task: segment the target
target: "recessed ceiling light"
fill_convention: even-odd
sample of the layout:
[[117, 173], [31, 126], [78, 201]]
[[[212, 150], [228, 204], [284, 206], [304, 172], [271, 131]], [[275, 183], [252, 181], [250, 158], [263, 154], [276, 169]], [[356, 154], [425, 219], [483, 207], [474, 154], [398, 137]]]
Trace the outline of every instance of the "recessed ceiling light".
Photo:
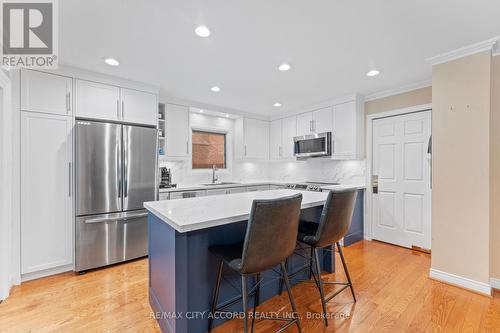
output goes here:
[[291, 66], [289, 64], [285, 63], [282, 64], [277, 68], [281, 71], [287, 71], [291, 69]]
[[114, 58], [107, 58], [103, 61], [105, 61], [105, 63], [111, 66], [119, 66], [119, 61]]
[[272, 105], [275, 107], [280, 107], [283, 105], [281, 103], [277, 102]]
[[370, 70], [366, 75], [370, 77], [373, 77], [378, 75], [381, 73], [377, 70]]
[[227, 114], [224, 116], [227, 118], [229, 118], [229, 115]]
[[197, 28], [196, 26], [195, 33], [199, 36], [204, 38], [210, 36], [211, 33], [209, 29], [205, 26], [198, 26]]
[[202, 113], [205, 111], [201, 109], [200, 108], [199, 112]]
[[213, 86], [211, 89], [212, 92], [218, 92], [222, 89], [218, 86]]

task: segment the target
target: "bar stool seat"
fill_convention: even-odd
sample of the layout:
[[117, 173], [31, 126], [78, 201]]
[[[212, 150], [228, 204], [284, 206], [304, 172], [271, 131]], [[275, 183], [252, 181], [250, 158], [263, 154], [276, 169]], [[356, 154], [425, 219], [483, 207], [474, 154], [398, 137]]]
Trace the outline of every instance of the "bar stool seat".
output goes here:
[[209, 251], [219, 258], [228, 266], [234, 270], [240, 271], [242, 264], [242, 257], [244, 242], [239, 242], [239, 243], [224, 245], [217, 245], [209, 247]]
[[301, 220], [299, 224], [299, 227], [297, 240], [301, 242], [309, 245], [313, 245], [317, 242], [316, 237], [315, 238], [319, 225], [319, 224], [315, 222], [312, 222]]

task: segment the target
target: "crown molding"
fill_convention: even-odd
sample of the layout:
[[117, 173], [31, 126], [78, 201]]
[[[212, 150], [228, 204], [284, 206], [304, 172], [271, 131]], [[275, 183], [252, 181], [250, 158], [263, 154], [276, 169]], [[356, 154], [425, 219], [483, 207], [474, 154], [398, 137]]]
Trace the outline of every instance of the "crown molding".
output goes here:
[[365, 96], [365, 102], [371, 101], [400, 94], [428, 87], [432, 86], [432, 80], [428, 79], [430, 80], [425, 80], [409, 84], [396, 88], [382, 91], [373, 93]]
[[481, 52], [494, 49], [495, 46], [499, 40], [500, 36], [498, 36], [493, 38], [477, 43], [467, 46], [435, 56], [426, 59], [426, 63], [427, 62], [434, 66], [440, 64], [444, 63], [464, 57]]

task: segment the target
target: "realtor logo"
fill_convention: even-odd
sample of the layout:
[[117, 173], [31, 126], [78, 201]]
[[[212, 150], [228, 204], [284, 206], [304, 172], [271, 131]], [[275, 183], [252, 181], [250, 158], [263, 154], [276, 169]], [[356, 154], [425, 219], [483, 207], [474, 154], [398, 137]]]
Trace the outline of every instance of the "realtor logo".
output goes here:
[[1, 2], [2, 32], [2, 67], [54, 68], [57, 67], [57, 7], [57, 0], [32, 0], [28, 2], [11, 0], [4, 0]]

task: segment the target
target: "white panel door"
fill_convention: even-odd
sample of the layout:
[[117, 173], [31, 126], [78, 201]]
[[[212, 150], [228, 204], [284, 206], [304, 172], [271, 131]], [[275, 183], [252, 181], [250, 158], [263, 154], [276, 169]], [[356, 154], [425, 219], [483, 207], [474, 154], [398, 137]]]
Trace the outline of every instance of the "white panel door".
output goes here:
[[72, 114], [72, 78], [64, 76], [29, 70], [21, 70], [21, 109], [27, 111], [31, 111], [48, 113], [64, 115], [68, 115]]
[[175, 104], [166, 104], [165, 132], [166, 142], [166, 155], [170, 157], [188, 157], [190, 150], [189, 144], [190, 140], [189, 115], [189, 107]]
[[157, 125], [158, 109], [157, 97], [155, 94], [129, 89], [123, 88], [121, 89], [122, 95], [122, 112], [121, 114], [124, 121], [134, 123], [152, 125]]
[[415, 113], [373, 120], [373, 154], [372, 161], [373, 175], [378, 177], [378, 193], [373, 193], [373, 239], [408, 247], [413, 245], [427, 249], [431, 249], [431, 200], [430, 177], [430, 160], [427, 152], [431, 131], [431, 111]]
[[305, 113], [297, 115], [297, 136], [310, 135], [313, 131], [313, 117], [312, 112], [307, 112], [309, 113]]
[[316, 109], [313, 113], [313, 130], [315, 133], [319, 133], [330, 132], [333, 130], [333, 114], [332, 107], [326, 107], [328, 108], [324, 108], [317, 110]]
[[102, 120], [109, 120], [116, 121], [121, 120], [120, 99], [120, 87], [90, 81], [77, 79], [76, 82], [76, 116], [86, 118]]
[[282, 159], [290, 159], [294, 157], [294, 137], [297, 136], [297, 121], [295, 116], [292, 117], [282, 118]]
[[272, 121], [270, 124], [270, 159], [273, 160], [278, 160], [281, 158], [282, 152], [282, 120], [280, 119], [278, 120]]
[[72, 184], [71, 180], [72, 168], [72, 141], [71, 137], [72, 117], [29, 112], [22, 112], [21, 119], [21, 253], [22, 273], [24, 274], [65, 265], [72, 264], [72, 226], [73, 222], [72, 205]]

